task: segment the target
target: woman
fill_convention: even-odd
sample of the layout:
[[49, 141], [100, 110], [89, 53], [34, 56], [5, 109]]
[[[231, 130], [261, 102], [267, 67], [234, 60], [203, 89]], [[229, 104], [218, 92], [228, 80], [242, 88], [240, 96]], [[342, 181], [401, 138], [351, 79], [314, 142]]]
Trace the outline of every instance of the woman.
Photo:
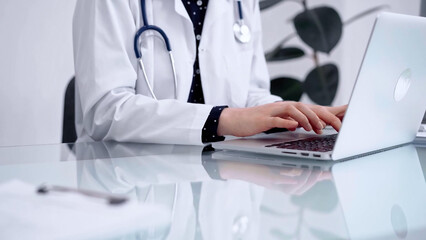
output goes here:
[[[233, 30], [235, 22], [239, 20], [237, 2], [229, 0], [148, 0], [145, 4], [145, 0], [78, 0], [74, 20], [74, 47], [76, 78], [76, 122], [79, 141], [104, 140], [198, 145], [203, 143], [223, 140], [224, 135], [249, 136], [274, 128], [286, 128], [292, 130], [300, 126], [306, 130], [318, 133], [328, 124], [339, 130], [346, 106], [331, 108], [284, 101], [278, 97], [271, 95], [269, 90], [270, 82], [262, 48], [260, 14], [257, 0], [242, 0], [241, 10], [244, 22], [250, 29], [251, 37], [249, 43], [242, 43], [236, 38]], [[134, 47], [135, 33], [143, 26], [149, 24], [159, 26], [168, 36], [175, 59], [177, 87], [173, 88], [174, 76], [163, 40], [156, 31], [146, 31], [141, 37], [136, 39], [136, 52]], [[141, 52], [146, 72], [145, 78], [136, 55]], [[141, 6], [145, 5], [146, 13], [142, 15]]]

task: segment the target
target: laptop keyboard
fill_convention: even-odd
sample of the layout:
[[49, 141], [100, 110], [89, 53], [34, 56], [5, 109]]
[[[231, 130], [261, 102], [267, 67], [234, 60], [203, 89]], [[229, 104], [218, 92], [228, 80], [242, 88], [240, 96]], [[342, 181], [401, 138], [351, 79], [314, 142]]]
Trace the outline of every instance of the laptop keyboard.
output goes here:
[[266, 147], [274, 147], [282, 149], [289, 149], [307, 151], [325, 152], [332, 151], [337, 137], [337, 134], [332, 134], [334, 135], [330, 135], [323, 137], [314, 137], [306, 139], [288, 142], [279, 143], [265, 146]]

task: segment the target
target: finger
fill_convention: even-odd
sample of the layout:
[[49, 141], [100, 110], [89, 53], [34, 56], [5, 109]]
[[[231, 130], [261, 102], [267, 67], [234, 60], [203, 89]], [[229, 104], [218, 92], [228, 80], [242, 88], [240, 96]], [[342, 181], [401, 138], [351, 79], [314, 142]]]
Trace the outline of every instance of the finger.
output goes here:
[[313, 131], [314, 130], [317, 133], [321, 133], [323, 128], [323, 126], [320, 120], [320, 119], [314, 111], [310, 109], [307, 105], [303, 104], [298, 104], [297, 107], [308, 119], [312, 127], [314, 127]]
[[272, 117], [271, 120], [271, 124], [273, 125], [269, 127], [274, 128], [280, 128], [293, 129], [297, 128], [297, 127], [299, 123], [293, 120], [284, 119], [279, 117]]
[[314, 170], [308, 178], [304, 185], [303, 185], [294, 193], [297, 195], [301, 195], [303, 194], [313, 187], [319, 180], [320, 179], [318, 179], [321, 174], [321, 171], [316, 171]]
[[281, 176], [275, 176], [271, 179], [273, 184], [284, 184], [293, 185], [298, 184], [298, 181], [292, 178], [293, 177]]
[[341, 120], [333, 114], [331, 113], [327, 110], [322, 110], [317, 112], [318, 116], [326, 123], [330, 125], [337, 131], [339, 131], [341, 127]]
[[342, 120], [347, 110], [348, 106], [349, 105], [342, 105], [344, 106], [330, 107], [328, 109], [329, 111], [340, 119]]
[[[299, 123], [298, 122], [298, 126], [294, 128], [288, 128], [289, 131], [296, 131], [297, 128], [301, 127]], [[291, 120], [297, 122], [297, 121], [290, 117], [286, 117], [288, 118], [283, 118], [286, 119]]]
[[331, 172], [322, 172], [322, 173], [319, 178], [320, 181], [326, 180], [330, 180], [333, 179]]
[[330, 112], [335, 115], [337, 115], [343, 113], [347, 110], [348, 105], [343, 105], [341, 106], [331, 107], [327, 107]]
[[335, 115], [341, 120], [342, 121], [346, 113], [346, 108], [345, 110]]
[[[298, 122], [297, 126], [293, 128], [287, 128], [288, 130], [293, 132], [297, 130], [296, 129], [300, 127], [304, 127], [302, 123], [299, 122], [295, 119], [288, 115], [291, 115], [291, 109], [294, 108], [293, 105], [289, 105], [287, 104], [283, 106], [282, 105], [272, 114], [274, 114], [288, 120], [292, 120]], [[309, 120], [308, 120], [304, 122], [309, 122]], [[311, 131], [309, 130], [307, 130], [307, 131]], [[288, 103], [290, 102], [285, 102]], [[306, 126], [306, 124], [304, 125]], [[305, 127], [305, 131], [306, 129]], [[303, 116], [303, 113], [302, 114]], [[311, 128], [312, 130], [312, 127]]]
[[303, 170], [299, 168], [292, 168], [290, 169], [284, 168], [280, 170], [279, 169], [279, 174], [283, 176], [292, 177], [300, 176], [303, 172]]
[[301, 112], [300, 110], [295, 107], [289, 107], [287, 111], [286, 112], [287, 115], [297, 121], [306, 131], [310, 131], [313, 130], [313, 129], [306, 115]]
[[297, 177], [294, 177], [295, 180], [297, 180], [298, 184], [294, 185], [283, 186], [283, 190], [291, 194], [294, 194], [298, 192], [298, 190], [304, 186], [308, 180], [312, 172], [312, 169], [303, 169], [303, 171], [301, 175]]

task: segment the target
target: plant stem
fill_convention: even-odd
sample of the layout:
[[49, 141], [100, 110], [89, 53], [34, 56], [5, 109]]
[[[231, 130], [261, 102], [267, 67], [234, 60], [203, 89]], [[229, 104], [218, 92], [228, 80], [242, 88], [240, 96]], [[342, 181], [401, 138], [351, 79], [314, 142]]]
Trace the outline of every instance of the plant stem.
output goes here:
[[313, 55], [313, 59], [316, 67], [319, 67], [319, 63], [318, 52], [316, 51], [314, 51]]
[[302, 3], [303, 7], [305, 10], [306, 12], [308, 10], [308, 6], [306, 2], [306, 0], [302, 0]]
[[385, 9], [389, 9], [390, 7], [389, 5], [385, 4], [384, 5], [380, 5], [365, 11], [358, 14], [346, 20], [344, 23], [345, 26], [349, 25], [359, 19], [367, 15], [375, 12], [378, 11]]

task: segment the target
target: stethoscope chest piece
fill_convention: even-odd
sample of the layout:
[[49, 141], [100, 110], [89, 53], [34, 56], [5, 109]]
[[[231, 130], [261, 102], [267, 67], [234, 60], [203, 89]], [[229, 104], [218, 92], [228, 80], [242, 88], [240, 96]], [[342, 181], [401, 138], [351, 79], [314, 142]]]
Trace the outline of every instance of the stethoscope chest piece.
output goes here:
[[245, 24], [244, 20], [243, 11], [242, 7], [241, 0], [236, 0], [236, 3], [238, 8], [238, 12], [239, 18], [237, 22], [235, 24], [234, 22], [233, 29], [235, 38], [241, 43], [249, 43], [251, 39], [251, 32], [249, 27]]
[[240, 23], [236, 22], [233, 27], [234, 35], [237, 40], [242, 43], [249, 43], [251, 39], [251, 33], [249, 28], [247, 25]]

